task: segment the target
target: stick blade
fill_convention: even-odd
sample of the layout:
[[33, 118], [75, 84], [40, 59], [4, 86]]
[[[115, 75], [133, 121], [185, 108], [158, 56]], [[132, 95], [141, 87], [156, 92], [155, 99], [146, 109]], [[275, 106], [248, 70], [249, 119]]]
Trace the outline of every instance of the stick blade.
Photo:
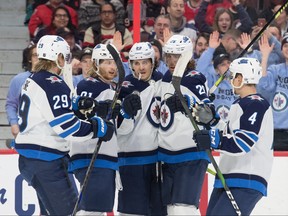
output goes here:
[[185, 71], [187, 65], [190, 60], [191, 60], [192, 56], [192, 51], [190, 50], [183, 52], [177, 62], [175, 69], [173, 73], [173, 78], [174, 76], [178, 77], [182, 77]]

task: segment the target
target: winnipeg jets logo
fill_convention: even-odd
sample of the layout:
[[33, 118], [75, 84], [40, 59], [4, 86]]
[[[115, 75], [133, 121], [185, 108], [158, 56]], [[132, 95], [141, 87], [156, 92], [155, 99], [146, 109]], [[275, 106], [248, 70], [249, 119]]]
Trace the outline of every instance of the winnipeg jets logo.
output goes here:
[[257, 95], [252, 95], [247, 98], [249, 98], [253, 100], [258, 100], [260, 101], [265, 100], [263, 98]]
[[160, 98], [158, 97], [154, 98], [152, 98], [152, 100], [150, 104], [148, 112], [146, 113], [147, 117], [147, 118], [149, 121], [153, 126], [158, 127], [160, 122]]
[[62, 80], [55, 76], [51, 76], [48, 78], [46, 78], [46, 80], [50, 80], [52, 84], [53, 83], [60, 83], [64, 80]]
[[172, 124], [174, 120], [174, 114], [172, 113], [171, 112], [169, 108], [166, 104], [167, 103], [163, 103], [160, 110], [160, 123], [162, 130], [164, 130], [165, 131], [169, 129]]
[[273, 109], [278, 112], [285, 110], [287, 107], [287, 96], [282, 92], [276, 92], [273, 99], [272, 106]]
[[134, 85], [129, 81], [125, 81], [122, 83], [122, 87], [128, 88], [129, 87]]
[[216, 111], [219, 115], [223, 121], [227, 122], [228, 119], [229, 107], [224, 105], [219, 106], [217, 107], [217, 111]]
[[195, 71], [191, 71], [185, 76], [187, 77], [188, 76], [192, 77], [199, 74], [199, 72]]

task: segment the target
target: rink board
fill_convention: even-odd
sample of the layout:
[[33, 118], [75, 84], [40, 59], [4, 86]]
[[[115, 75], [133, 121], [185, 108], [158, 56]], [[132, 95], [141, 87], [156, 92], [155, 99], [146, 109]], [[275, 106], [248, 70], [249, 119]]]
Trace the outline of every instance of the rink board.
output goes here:
[[[39, 208], [37, 204], [36, 194], [32, 187], [28, 186], [28, 185], [19, 174], [18, 167], [18, 154], [11, 150], [0, 150], [0, 215], [39, 215]], [[252, 215], [288, 215], [288, 183], [288, 152], [274, 152], [275, 157], [273, 165], [273, 169], [268, 189], [268, 197], [262, 198], [254, 210]], [[201, 200], [201, 211], [203, 216], [205, 214], [205, 210], [213, 185], [213, 181], [214, 177], [210, 174], [206, 174]], [[215, 158], [218, 162], [218, 157], [216, 154]], [[109, 215], [114, 215], [110, 213]]]

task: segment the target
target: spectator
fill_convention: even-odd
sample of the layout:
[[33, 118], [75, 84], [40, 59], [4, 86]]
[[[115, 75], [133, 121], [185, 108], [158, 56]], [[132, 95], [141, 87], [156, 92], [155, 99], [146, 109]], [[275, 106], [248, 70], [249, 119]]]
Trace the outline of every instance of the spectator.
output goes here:
[[274, 123], [274, 150], [288, 150], [288, 120], [286, 117], [288, 113], [287, 105], [288, 101], [287, 79], [288, 50], [288, 35], [284, 35], [281, 45], [283, 55], [285, 59], [284, 63], [274, 65], [270, 65], [267, 70], [263, 70], [263, 76], [260, 80], [258, 87], [262, 92], [269, 95], [272, 93], [273, 97], [271, 103], [273, 111]]
[[165, 0], [148, 0], [146, 3], [146, 17], [149, 18], [155, 18], [159, 16], [160, 14], [164, 14], [163, 11], [165, 12], [164, 1]]
[[188, 24], [184, 15], [184, 0], [168, 0], [167, 7], [167, 11], [169, 15], [171, 22], [171, 29], [173, 33], [189, 37], [192, 41], [193, 43], [195, 42], [197, 38], [197, 34], [195, 28], [196, 27], [191, 24]]
[[34, 43], [37, 43], [40, 38], [45, 35], [56, 35], [56, 30], [62, 28], [67, 27], [73, 31], [76, 32], [76, 28], [72, 23], [71, 17], [67, 8], [63, 6], [58, 6], [60, 7], [55, 8], [53, 12], [52, 13], [51, 19], [51, 23], [50, 25], [39, 28], [39, 30], [36, 35], [34, 39], [33, 38]]
[[[281, 36], [285, 36], [283, 35], [287, 32], [288, 28], [288, 22], [287, 11], [285, 10], [284, 9], [276, 19], [275, 17], [275, 21], [274, 21], [277, 26], [281, 29]], [[276, 13], [282, 5], [281, 4], [277, 4], [273, 9], [273, 13]]]
[[89, 77], [91, 73], [91, 70], [93, 70], [92, 65], [92, 55], [93, 49], [89, 47], [87, 47], [81, 51], [80, 59], [80, 66], [79, 71], [77, 76], [73, 76], [73, 84], [75, 88], [77, 85], [81, 80]]
[[157, 71], [158, 71], [164, 75], [168, 70], [168, 68], [166, 64], [163, 60], [162, 55], [163, 57], [163, 51], [162, 46], [160, 42], [157, 40], [155, 39], [150, 42], [154, 49], [155, 53], [155, 65], [154, 65]]
[[[99, 22], [100, 22], [101, 18], [100, 10], [101, 6], [107, 2], [108, 1], [102, 0], [92, 0], [88, 1], [82, 1], [78, 10], [78, 18], [79, 26], [78, 30], [80, 34], [82, 42], [84, 39], [84, 35], [86, 30], [90, 27]], [[116, 17], [116, 22], [119, 26], [124, 24], [125, 14], [125, 10], [121, 1], [119, 0], [111, 0], [108, 2], [112, 3], [115, 9]]]
[[31, 38], [35, 37], [37, 33], [39, 28], [50, 25], [52, 20], [51, 19], [54, 9], [60, 6], [62, 6], [66, 7], [69, 12], [71, 19], [70, 19], [72, 23], [76, 28], [78, 25], [78, 16], [76, 11], [72, 8], [68, 6], [63, 3], [63, 0], [49, 0], [46, 4], [42, 5], [39, 5], [35, 10], [33, 14], [30, 19], [28, 26], [30, 35]]
[[[251, 7], [247, 5], [247, 0], [240, 0], [240, 3], [243, 7], [249, 16], [254, 26], [255, 25], [257, 24], [258, 14], [255, 8]], [[236, 20], [240, 19], [239, 16], [239, 15], [235, 6], [233, 6], [228, 9], [232, 12], [234, 20]]]
[[[225, 52], [221, 53], [215, 54], [215, 49], [221, 44], [219, 38], [219, 32], [214, 32], [210, 35], [209, 44], [209, 48], [205, 51], [203, 53], [198, 60], [196, 70], [204, 74], [207, 80], [209, 89], [212, 87], [222, 74], [224, 74], [228, 69], [230, 65], [230, 58], [229, 54]], [[232, 87], [230, 83], [230, 80], [224, 79], [217, 88], [214, 93], [215, 97], [214, 101], [215, 109], [221, 118], [225, 123], [227, 120], [228, 114], [230, 107], [234, 101], [238, 97], [233, 94]], [[228, 75], [225, 76], [228, 77]]]
[[114, 5], [111, 3], [105, 3], [100, 7], [100, 11], [101, 21], [88, 28], [85, 32], [84, 40], [83, 43], [83, 47], [89, 46], [90, 47], [94, 47], [95, 44], [104, 43], [108, 41], [106, 40], [112, 39], [116, 31], [120, 32], [122, 37], [122, 41], [124, 45], [124, 47], [122, 50], [123, 60], [127, 61], [128, 53], [133, 44], [133, 40], [130, 32], [122, 25], [118, 25], [115, 21], [116, 16], [115, 15], [116, 11]]
[[193, 58], [197, 63], [197, 61], [200, 57], [203, 52], [208, 48], [209, 44], [209, 34], [205, 33], [200, 33], [197, 38], [195, 42], [195, 49], [193, 57]]
[[270, 2], [269, 7], [265, 9], [259, 14], [259, 18], [265, 18], [266, 22], [268, 22], [272, 17], [274, 13], [274, 7], [277, 5], [279, 5], [283, 3], [285, 1], [281, 0], [270, 0]]
[[195, 16], [196, 25], [198, 28], [200, 32], [206, 32], [210, 34], [214, 30], [219, 31], [222, 35], [230, 29], [238, 29], [242, 32], [250, 32], [253, 23], [252, 22], [247, 13], [239, 2], [239, 0], [232, 0], [233, 4], [235, 7], [237, 11], [240, 20], [235, 23], [234, 22], [233, 15], [228, 9], [220, 8], [216, 11], [216, 13], [214, 17], [214, 23], [212, 28], [205, 20], [206, 13], [208, 4], [209, 4], [210, 0], [203, 0], [203, 1], [196, 17]]
[[196, 15], [197, 14], [201, 4], [203, 0], [189, 0], [185, 2], [185, 6], [184, 11], [185, 9], [184, 16], [186, 17], [187, 23], [191, 23], [195, 25], [195, 21], [194, 19]]
[[169, 29], [170, 32], [171, 30], [171, 23], [170, 16], [168, 15], [159, 15], [156, 19], [154, 25], [154, 31], [149, 38], [150, 40], [155, 39], [163, 42], [164, 44], [164, 29]]

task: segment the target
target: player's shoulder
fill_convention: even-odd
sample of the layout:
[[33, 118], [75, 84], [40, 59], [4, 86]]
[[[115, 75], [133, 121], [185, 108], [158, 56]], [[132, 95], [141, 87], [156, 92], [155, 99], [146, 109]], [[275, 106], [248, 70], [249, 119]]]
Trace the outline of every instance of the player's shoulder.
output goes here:
[[186, 70], [184, 74], [182, 80], [184, 77], [184, 81], [195, 84], [205, 84], [206, 80], [206, 77], [200, 72], [196, 70]]
[[243, 108], [259, 110], [267, 110], [270, 106], [269, 102], [261, 95], [259, 94], [251, 94], [243, 98], [239, 99], [239, 105]]

